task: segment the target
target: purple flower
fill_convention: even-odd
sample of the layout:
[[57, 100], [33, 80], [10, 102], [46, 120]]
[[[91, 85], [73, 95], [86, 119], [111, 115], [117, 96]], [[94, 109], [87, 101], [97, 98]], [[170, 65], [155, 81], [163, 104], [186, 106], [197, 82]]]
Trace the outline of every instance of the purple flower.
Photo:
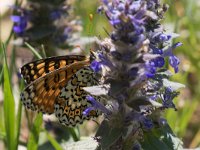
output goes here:
[[163, 50], [156, 47], [152, 45], [150, 45], [150, 47], [152, 51], [153, 54], [158, 54], [162, 55], [163, 54]]
[[151, 120], [149, 118], [142, 116], [140, 119], [141, 123], [143, 124], [146, 129], [150, 129], [153, 128], [153, 124]]
[[163, 56], [165, 57], [169, 57], [169, 63], [174, 69], [175, 73], [179, 72], [178, 71], [178, 65], [180, 64], [180, 60], [173, 54], [172, 50], [173, 50], [177, 47], [181, 46], [183, 44], [179, 42], [175, 44], [171, 47], [170, 47], [166, 50], [164, 52]]
[[164, 58], [162, 57], [158, 57], [156, 58], [152, 60], [151, 60], [154, 64], [154, 66], [160, 68], [164, 66], [165, 62]]
[[156, 67], [154, 62], [152, 61], [150, 61], [146, 63], [145, 68], [145, 73], [148, 78], [150, 78], [154, 77], [154, 76], [156, 72]]
[[22, 38], [22, 40], [27, 42], [29, 43], [34, 47], [36, 47], [42, 44], [49, 45], [51, 45], [48, 49], [47, 55], [55, 55], [55, 49], [59, 48], [64, 49], [70, 45], [66, 42], [69, 42], [69, 40], [75, 40], [76, 36], [73, 36], [74, 33], [81, 30], [80, 25], [77, 21], [78, 20], [74, 20], [73, 14], [70, 5], [73, 3], [67, 3], [64, 1], [58, 1], [60, 2], [54, 1], [51, 2], [47, 1], [37, 1], [31, 2], [33, 1], [29, 1], [25, 4], [27, 5], [23, 5], [20, 7], [15, 7], [17, 6], [12, 7], [18, 15], [14, 15], [10, 17], [14, 23], [13, 31], [18, 35], [16, 36]]
[[88, 116], [89, 114], [92, 110], [97, 110], [93, 107], [89, 107], [87, 108], [83, 111], [83, 115]]
[[164, 42], [169, 40], [171, 37], [170, 35], [162, 34], [161, 33], [158, 37], [158, 39], [160, 42]]
[[174, 55], [170, 56], [169, 57], [169, 63], [174, 69], [175, 73], [179, 72], [178, 71], [178, 65], [180, 64], [180, 60]]
[[94, 97], [90, 96], [87, 96], [86, 99], [90, 102], [92, 106], [85, 109], [83, 112], [84, 115], [88, 115], [91, 110], [97, 110], [97, 109], [102, 111], [104, 114], [109, 115], [111, 113], [104, 105], [97, 101]]
[[173, 98], [177, 96], [177, 95], [176, 91], [175, 94], [170, 87], [168, 87], [166, 88], [165, 89], [162, 100], [163, 100], [163, 106], [167, 108], [175, 108], [176, 109], [174, 104], [172, 100], [175, 99]]
[[25, 30], [26, 29], [28, 20], [27, 17], [23, 16], [20, 16], [15, 15], [11, 16], [11, 19], [15, 24], [13, 28], [14, 32], [18, 34], [22, 34]]
[[118, 6], [118, 10], [120, 11], [124, 11], [125, 9], [125, 4], [121, 2], [120, 2]]
[[95, 72], [99, 72], [101, 69], [101, 63], [96, 61], [95, 59], [93, 62], [92, 60], [92, 64], [91, 62], [90, 66], [93, 70]]
[[61, 18], [62, 14], [62, 11], [58, 10], [54, 10], [56, 11], [52, 11], [50, 14], [50, 18], [53, 20], [56, 20]]

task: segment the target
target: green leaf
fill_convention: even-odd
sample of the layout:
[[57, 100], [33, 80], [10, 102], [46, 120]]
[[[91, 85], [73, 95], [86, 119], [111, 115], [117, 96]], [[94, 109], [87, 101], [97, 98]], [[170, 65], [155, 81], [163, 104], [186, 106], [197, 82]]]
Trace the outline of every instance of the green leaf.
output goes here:
[[108, 122], [104, 120], [101, 124], [95, 136], [96, 137], [100, 137], [101, 139], [100, 145], [102, 149], [106, 149], [108, 148], [117, 141], [120, 137], [121, 135], [122, 137], [122, 130], [124, 129], [120, 128], [111, 128], [108, 123]]
[[[4, 121], [5, 123], [4, 118], [4, 108], [2, 107], [0, 107], [0, 138], [2, 133], [3, 134], [7, 132], [5, 130], [5, 125]], [[4, 137], [6, 137], [6, 134], [5, 135]]]
[[162, 150], [181, 150], [183, 149], [182, 145], [183, 145], [182, 141], [174, 135], [172, 131], [168, 125], [165, 126], [161, 128], [157, 128], [150, 131], [144, 132], [144, 141], [142, 142], [141, 143], [143, 149], [154, 150], [160, 150], [158, 149], [162, 148]]
[[[16, 143], [17, 141], [16, 146], [18, 146], [19, 140], [20, 131], [21, 123], [22, 109], [22, 104], [20, 100], [19, 101], [17, 113], [16, 119], [17, 117], [16, 124], [16, 130], [17, 128], [16, 133]], [[23, 82], [20, 82], [20, 89], [23, 89], [24, 85], [23, 87]], [[17, 147], [16, 148], [17, 150]]]
[[4, 52], [4, 117], [6, 133], [6, 138], [7, 146], [9, 150], [14, 150], [16, 147], [16, 136], [15, 119], [15, 105], [14, 98], [12, 92], [12, 87], [10, 83], [10, 78], [8, 68], [6, 57], [5, 48], [4, 44], [2, 44], [2, 48]]
[[28, 145], [27, 150], [37, 150], [38, 146], [39, 136], [41, 126], [43, 121], [42, 117], [42, 113], [39, 113], [36, 117], [36, 118], [32, 127], [31, 132], [29, 136]]
[[79, 141], [80, 139], [80, 135], [78, 133], [78, 129], [69, 127], [67, 128], [72, 137], [74, 141]]

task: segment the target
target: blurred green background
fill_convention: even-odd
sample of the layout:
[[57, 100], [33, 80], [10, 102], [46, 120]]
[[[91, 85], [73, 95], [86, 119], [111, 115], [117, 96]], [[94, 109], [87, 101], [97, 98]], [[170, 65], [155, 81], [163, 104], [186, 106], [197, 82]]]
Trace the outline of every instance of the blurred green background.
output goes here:
[[[179, 82], [186, 85], [186, 87], [180, 91], [180, 95], [175, 100], [178, 110], [179, 111], [174, 111], [173, 109], [169, 110], [164, 114], [166, 117], [168, 122], [176, 135], [182, 139], [184, 143], [184, 147], [193, 148], [200, 146], [200, 76], [200, 4], [200, 0], [164, 0], [169, 5], [169, 9], [163, 21], [163, 24], [167, 33], [172, 32], [177, 33], [180, 35], [174, 42], [180, 41], [184, 44], [174, 51], [181, 60], [180, 68], [180, 72], [174, 75], [172, 80]], [[31, 136], [27, 135], [32, 135], [36, 145], [39, 138], [40, 149], [45, 144], [51, 143], [51, 148], [59, 149], [58, 143], [64, 136], [66, 141], [67, 140], [71, 139], [76, 141], [80, 139], [80, 134], [84, 136], [89, 136], [94, 134], [97, 125], [91, 122], [91, 121], [83, 125], [82, 127], [73, 129], [69, 128], [57, 127], [59, 132], [65, 130], [71, 134], [66, 139], [66, 134], [58, 138], [54, 135], [56, 131], [52, 134], [46, 131], [43, 126], [41, 128], [41, 116], [35, 118], [33, 113], [23, 111], [19, 102], [19, 97], [20, 91], [23, 86], [23, 82], [19, 80], [17, 75], [18, 69], [23, 63], [32, 60], [32, 53], [25, 48], [19, 49], [12, 45], [14, 41], [10, 40], [7, 46], [6, 55], [7, 55], [8, 69], [3, 68], [3, 61], [4, 59], [3, 48], [1, 48], [0, 55], [0, 141], [0, 149], [4, 149], [6, 145], [11, 143], [6, 143], [9, 137], [11, 141], [15, 141], [12, 137], [13, 132], [15, 132], [14, 136], [19, 138], [19, 144], [32, 148], [29, 140]], [[102, 38], [107, 37], [105, 30], [110, 31], [112, 30], [108, 24], [104, 15], [100, 15], [96, 13], [97, 8], [99, 5], [99, 0], [75, 0], [74, 10], [77, 16], [81, 19], [83, 27], [81, 35], [93, 37], [96, 36]], [[14, 1], [0, 0], [0, 12], [1, 16], [0, 21], [0, 42], [6, 42], [11, 32], [12, 24], [9, 16], [13, 13], [8, 6], [14, 4]], [[5, 128], [5, 122], [6, 118], [5, 111], [6, 113], [5, 106], [7, 106], [8, 112], [14, 111], [12, 116], [7, 116], [12, 123], [16, 124], [15, 127], [9, 126], [10, 130]], [[15, 103], [11, 100], [9, 104], [5, 104], [3, 95], [10, 96], [9, 98], [15, 99]], [[2, 80], [4, 79], [10, 79], [10, 83]], [[93, 14], [93, 20], [90, 19], [90, 14]], [[7, 92], [2, 90], [7, 86]], [[14, 122], [11, 121], [17, 118], [18, 121]], [[36, 130], [32, 130], [36, 123]], [[9, 88], [13, 89], [11, 95]], [[15, 118], [13, 114], [17, 114], [17, 117]], [[37, 135], [41, 132], [40, 136]], [[11, 136], [10, 138], [7, 134]], [[6, 114], [10, 115], [11, 113]]]

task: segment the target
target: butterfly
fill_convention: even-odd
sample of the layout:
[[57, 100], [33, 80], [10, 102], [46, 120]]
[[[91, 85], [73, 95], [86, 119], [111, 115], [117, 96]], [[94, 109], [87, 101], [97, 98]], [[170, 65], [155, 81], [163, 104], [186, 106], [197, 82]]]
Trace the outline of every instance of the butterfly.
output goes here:
[[91, 60], [85, 56], [81, 55], [69, 55], [63, 56], [51, 57], [44, 59], [37, 60], [26, 64], [19, 70], [24, 80], [27, 85], [21, 93], [20, 97], [23, 104], [26, 108], [35, 111], [41, 112], [45, 114], [55, 114], [61, 124], [68, 126], [74, 126], [79, 123], [80, 125], [85, 119], [89, 120], [88, 119], [96, 117], [100, 114], [99, 110], [93, 110], [87, 115], [83, 115], [83, 112], [86, 108], [91, 106], [91, 102], [86, 99], [87, 93], [83, 89], [83, 87], [87, 87], [99, 84], [93, 71], [89, 66]]

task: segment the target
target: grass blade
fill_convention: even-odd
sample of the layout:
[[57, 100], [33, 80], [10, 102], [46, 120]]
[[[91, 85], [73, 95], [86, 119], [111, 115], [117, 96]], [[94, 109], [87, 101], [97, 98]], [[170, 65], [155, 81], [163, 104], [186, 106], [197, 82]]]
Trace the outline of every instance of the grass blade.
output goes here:
[[42, 59], [42, 57], [31, 45], [26, 42], [25, 43], [25, 44], [32, 52], [38, 59]]
[[[15, 118], [17, 118], [16, 123], [16, 130], [17, 128], [16, 133], [16, 146], [18, 146], [19, 141], [20, 129], [21, 125], [20, 127], [21, 123], [22, 109], [22, 105], [20, 99], [19, 101], [17, 113], [17, 117]], [[23, 86], [23, 82], [20, 82], [20, 88], [21, 90]], [[17, 147], [16, 148], [17, 150]]]
[[46, 130], [44, 130], [46, 134], [48, 139], [53, 146], [56, 150], [62, 150], [63, 149], [57, 141], [52, 137], [51, 136]]
[[41, 128], [42, 123], [43, 121], [42, 117], [42, 113], [39, 113], [36, 117], [36, 118], [32, 127], [31, 132], [29, 136], [28, 145], [27, 150], [37, 150], [38, 148], [39, 135]]
[[14, 150], [16, 147], [16, 143], [15, 139], [16, 135], [15, 120], [15, 105], [14, 98], [12, 93], [12, 89], [11, 87], [9, 74], [7, 62], [6, 57], [5, 51], [5, 47], [2, 43], [2, 48], [4, 52], [4, 116], [5, 124], [6, 134], [6, 138], [7, 146], [9, 150]]

